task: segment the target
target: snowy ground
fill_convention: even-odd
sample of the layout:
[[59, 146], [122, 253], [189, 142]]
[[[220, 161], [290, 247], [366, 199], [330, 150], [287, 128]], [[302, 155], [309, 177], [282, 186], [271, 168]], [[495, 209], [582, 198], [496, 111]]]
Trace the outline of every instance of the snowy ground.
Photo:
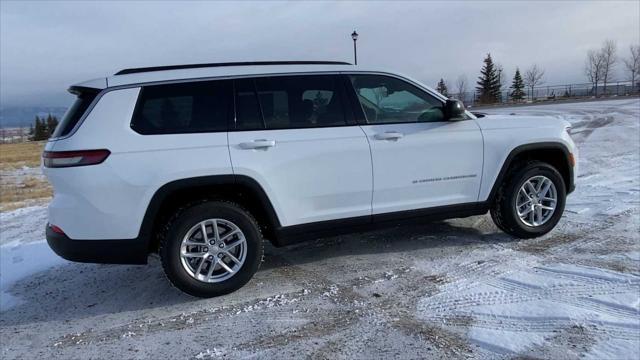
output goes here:
[[303, 355], [313, 358], [510, 358], [514, 357], [620, 359], [637, 358], [640, 338], [640, 99], [625, 100], [494, 109], [491, 113], [548, 115], [572, 121], [581, 157], [577, 190], [569, 196], [566, 214], [555, 231], [543, 238], [524, 241], [512, 239], [497, 231], [487, 216], [483, 216], [325, 239], [282, 249], [268, 247], [264, 266], [246, 287], [228, 296], [206, 300], [192, 298], [170, 288], [155, 257], [148, 266], [73, 264], [53, 256], [43, 241], [44, 207], [25, 208], [0, 215], [2, 313], [0, 317], [0, 358], [213, 358], [224, 357], [297, 358]]

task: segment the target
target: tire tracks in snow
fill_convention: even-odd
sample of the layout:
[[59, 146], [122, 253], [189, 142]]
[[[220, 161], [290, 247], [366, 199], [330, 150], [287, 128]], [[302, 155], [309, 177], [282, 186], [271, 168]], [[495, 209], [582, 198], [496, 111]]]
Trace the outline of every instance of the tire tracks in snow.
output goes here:
[[[425, 320], [440, 322], [445, 325], [457, 327], [468, 327], [469, 321], [459, 322], [459, 318], [472, 318], [472, 327], [523, 332], [552, 332], [560, 328], [565, 328], [579, 323], [594, 326], [594, 331], [610, 337], [636, 341], [640, 340], [640, 322], [632, 323], [623, 320], [638, 318], [640, 314], [638, 310], [627, 306], [601, 301], [593, 297], [616, 294], [640, 293], [640, 277], [625, 273], [626, 278], [612, 276], [591, 274], [584, 272], [536, 266], [523, 271], [528, 272], [532, 271], [541, 276], [547, 275], [555, 281], [567, 281], [547, 286], [539, 286], [506, 277], [491, 277], [499, 271], [490, 271], [479, 276], [485, 279], [474, 286], [486, 285], [476, 292], [470, 287], [464, 288], [465, 293], [459, 294], [453, 291], [442, 292], [423, 300], [420, 310]], [[487, 307], [542, 301], [541, 300], [564, 304], [584, 310], [588, 313], [605, 314], [621, 321], [604, 321], [599, 319], [600, 315], [595, 318], [573, 318], [569, 316], [523, 316], [488, 313], [473, 309], [479, 307], [483, 309]], [[487, 291], [486, 284], [498, 291]], [[502, 266], [510, 267], [511, 263], [502, 263]], [[471, 281], [478, 282], [476, 275]]]
[[609, 337], [627, 340], [640, 340], [640, 328], [638, 325], [596, 320], [575, 319], [568, 317], [532, 317], [486, 314], [469, 311], [462, 311], [453, 316], [446, 315], [434, 316], [432, 319], [451, 326], [468, 326], [467, 322], [460, 323], [455, 319], [469, 317], [473, 319], [473, 326], [488, 329], [529, 333], [530, 332], [536, 332], [551, 333], [565, 327], [569, 327], [578, 324], [590, 327], [593, 331]]
[[631, 316], [638, 315], [637, 312], [619, 308], [611, 308], [606, 310], [596, 304], [591, 304], [574, 299], [580, 297], [624, 293], [630, 291], [640, 291], [640, 284], [636, 283], [634, 287], [623, 284], [603, 285], [593, 286], [571, 285], [567, 286], [561, 285], [537, 289], [508, 284], [504, 281], [494, 281], [487, 283], [503, 291], [488, 292], [468, 294], [439, 301], [431, 302], [423, 308], [436, 313], [445, 313], [479, 305], [500, 305], [532, 301], [541, 299], [564, 302], [571, 305], [580, 306], [581, 304], [590, 309], [601, 310], [615, 316]]
[[562, 230], [565, 230], [564, 227], [569, 227], [573, 225], [577, 225], [581, 227], [576, 231], [565, 232], [558, 234], [554, 233], [537, 239], [530, 239], [525, 242], [521, 242], [514, 247], [515, 250], [521, 251], [532, 254], [540, 254], [559, 247], [565, 247], [579, 240], [581, 246], [583, 246], [602, 243], [602, 239], [597, 237], [597, 233], [610, 229], [622, 221], [622, 219], [628, 218], [634, 211], [634, 209], [629, 209], [614, 215], [606, 215], [596, 223], [591, 223], [589, 227], [579, 223], [572, 224], [570, 223], [565, 224]]

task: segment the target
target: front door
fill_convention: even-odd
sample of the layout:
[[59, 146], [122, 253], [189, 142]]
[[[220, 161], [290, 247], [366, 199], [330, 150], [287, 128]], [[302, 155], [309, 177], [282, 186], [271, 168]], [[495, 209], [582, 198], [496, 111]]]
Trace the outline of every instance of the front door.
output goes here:
[[374, 184], [372, 203], [372, 214], [378, 214], [456, 204], [477, 202], [483, 164], [483, 141], [479, 127], [473, 119], [445, 120], [442, 110], [443, 101], [407, 81], [395, 77], [378, 75], [349, 75], [366, 118], [366, 125], [361, 126], [369, 139], [373, 164]]

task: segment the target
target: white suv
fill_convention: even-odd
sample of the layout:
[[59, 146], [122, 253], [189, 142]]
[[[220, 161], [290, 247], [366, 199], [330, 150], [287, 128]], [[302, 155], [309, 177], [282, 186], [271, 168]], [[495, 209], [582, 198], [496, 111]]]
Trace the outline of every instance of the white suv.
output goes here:
[[526, 238], [544, 235], [556, 225], [563, 213], [566, 195], [574, 189], [576, 153], [567, 122], [552, 118], [504, 116], [476, 117], [455, 102], [406, 77], [336, 62], [258, 62], [174, 66], [123, 70], [112, 76], [82, 83], [69, 88], [78, 97], [47, 144], [43, 156], [43, 169], [54, 188], [54, 197], [49, 207], [48, 243], [55, 252], [69, 260], [85, 262], [145, 264], [149, 253], [159, 252], [165, 272], [173, 284], [189, 294], [205, 297], [226, 294], [244, 285], [257, 270], [263, 257], [263, 238], [278, 246], [325, 235], [364, 230], [378, 224], [396, 225], [401, 221], [424, 221], [484, 214], [489, 210], [497, 227], [516, 237]]

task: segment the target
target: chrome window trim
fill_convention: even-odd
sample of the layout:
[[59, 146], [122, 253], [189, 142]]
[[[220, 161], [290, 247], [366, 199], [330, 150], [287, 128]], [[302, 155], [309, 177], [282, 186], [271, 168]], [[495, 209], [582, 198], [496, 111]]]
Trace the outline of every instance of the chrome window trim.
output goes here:
[[[375, 71], [365, 70], [361, 71], [355, 70], [347, 71], [306, 71], [292, 72], [270, 73], [239, 75], [219, 76], [195, 78], [176, 79], [134, 83], [109, 87], [100, 90], [91, 104], [71, 131], [63, 137], [51, 138], [47, 141], [53, 142], [66, 139], [74, 135], [104, 95], [112, 91], [135, 88], [139, 88], [137, 96], [139, 98], [142, 87], [147, 86], [208, 81], [266, 77], [289, 76], [316, 75], [380, 75], [393, 77], [411, 84], [433, 96], [444, 104], [447, 98], [440, 94], [425, 87], [419, 83], [403, 76], [388, 72], [382, 71]], [[234, 118], [235, 116], [235, 106], [234, 108]]]

